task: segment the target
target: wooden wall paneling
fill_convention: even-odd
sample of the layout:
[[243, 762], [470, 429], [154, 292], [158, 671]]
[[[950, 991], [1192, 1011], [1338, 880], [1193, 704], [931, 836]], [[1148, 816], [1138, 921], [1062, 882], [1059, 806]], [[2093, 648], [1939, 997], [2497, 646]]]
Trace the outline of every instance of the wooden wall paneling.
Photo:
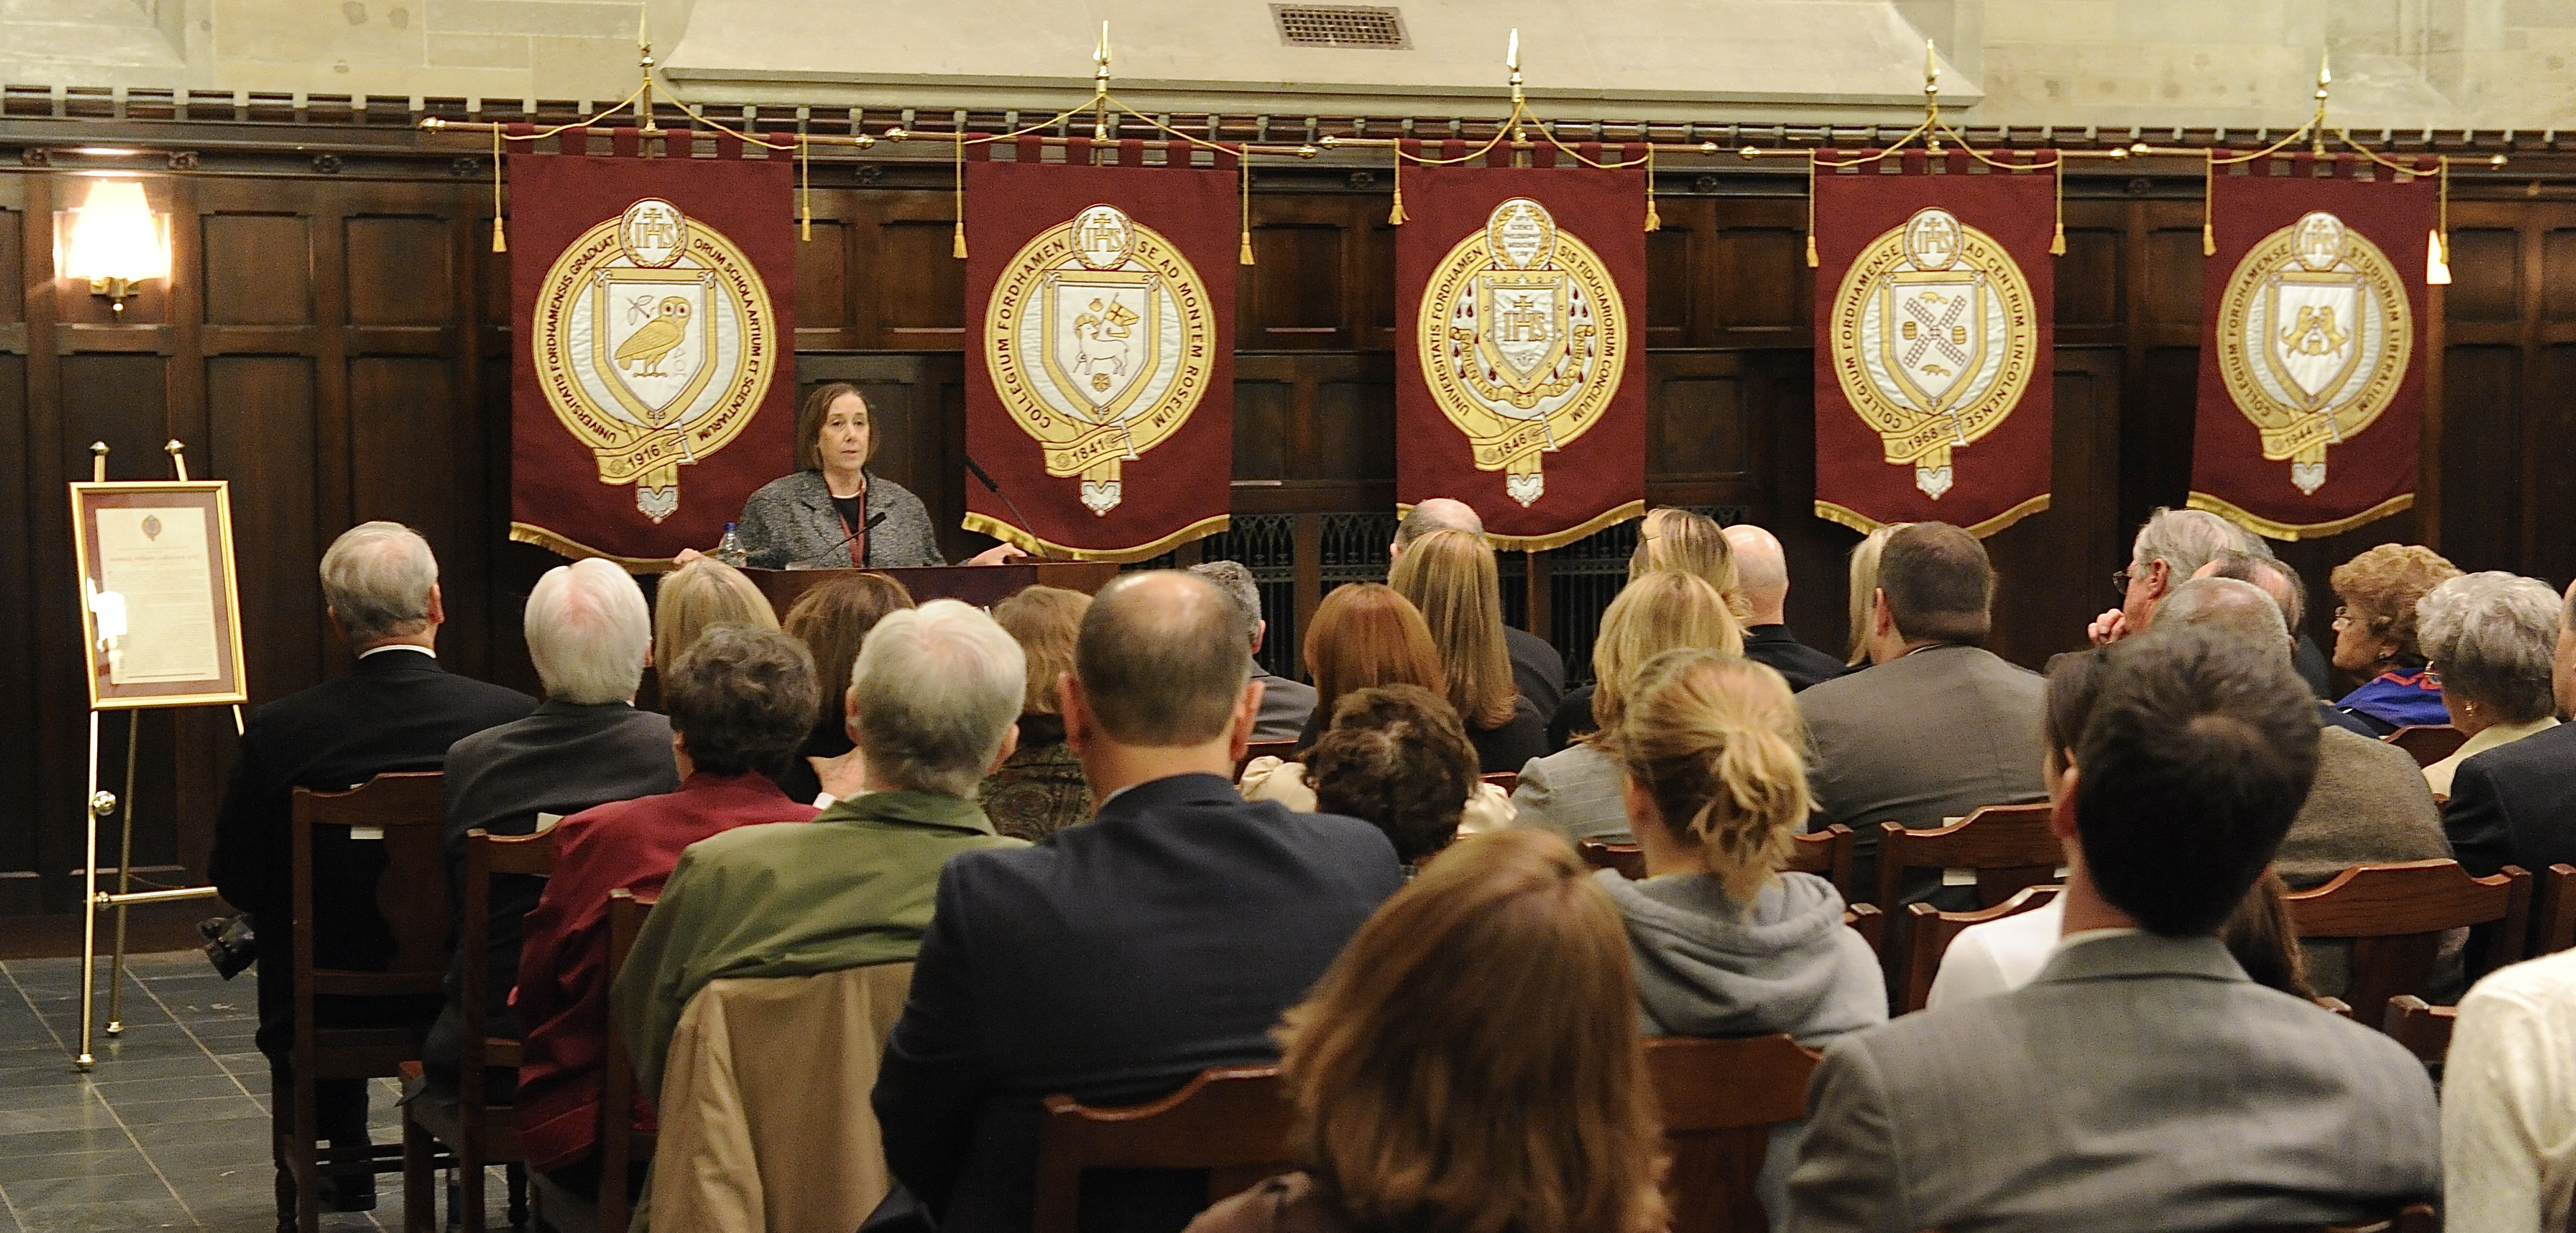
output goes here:
[[1335, 195], [1284, 194], [1254, 202], [1252, 240], [1256, 264], [1237, 267], [1236, 344], [1239, 351], [1298, 350], [1346, 350], [1355, 347], [1365, 313], [1356, 275], [1365, 269], [1360, 233], [1366, 224], [1355, 217], [1360, 198]]
[[[27, 298], [30, 224], [26, 191], [33, 177], [0, 177], [0, 528], [23, 529], [28, 525], [29, 482]], [[35, 681], [29, 604], [22, 602], [0, 606], [0, 745], [32, 754], [35, 743]], [[0, 827], [0, 914], [35, 912], [42, 907], [36, 852], [38, 828], [31, 825]], [[13, 596], [30, 596], [30, 542], [23, 534], [0, 534], [0, 586]], [[36, 818], [33, 777], [13, 774], [0, 777], [0, 815], [29, 820]]]
[[1706, 264], [1699, 256], [1714, 241], [1715, 201], [1707, 198], [1673, 197], [1656, 201], [1661, 227], [1646, 236], [1646, 307], [1643, 336], [1648, 349], [1705, 345], [1699, 325], [1716, 293], [1708, 284]]
[[1356, 346], [1361, 349], [1391, 351], [1397, 344], [1395, 266], [1396, 227], [1388, 222], [1389, 211], [1381, 208], [1374, 197], [1355, 197], [1357, 243], [1351, 246], [1346, 284], [1353, 289], [1346, 300], [1359, 310]]
[[24, 209], [20, 264], [26, 333], [24, 419], [25, 522], [18, 524], [29, 546], [22, 596], [27, 596], [28, 653], [13, 668], [28, 684], [19, 721], [33, 724], [28, 739], [33, 824], [23, 866], [13, 860], [10, 872], [35, 879], [35, 897], [46, 911], [68, 911], [73, 900], [70, 883], [53, 872], [76, 861], [68, 831], [77, 818], [84, 774], [77, 761], [86, 756], [81, 671], [75, 656], [59, 649], [80, 647], [78, 609], [66, 597], [77, 593], [67, 576], [73, 566], [61, 442], [72, 433], [63, 421], [59, 318], [66, 296], [54, 269], [55, 207], [67, 177], [32, 174], [6, 177]]
[[1233, 438], [1233, 478], [1250, 481], [1281, 481], [1287, 479], [1294, 450], [1290, 435], [1298, 416], [1297, 364], [1282, 357], [1267, 355], [1240, 355], [1234, 364]]
[[1746, 358], [1743, 352], [1649, 352], [1646, 445], [1648, 474], [1662, 481], [1742, 482], [1753, 471], [1752, 417], [1747, 413]]
[[2085, 628], [2091, 617], [2114, 602], [2107, 579], [2122, 563], [2124, 543], [2118, 518], [2115, 481], [2119, 473], [2119, 402], [2123, 359], [2116, 348], [2057, 348], [2054, 357], [2051, 507], [1986, 539], [2000, 586], [1989, 648], [2015, 662], [2038, 669], [2053, 654], [2086, 646]]
[[1702, 345], [1810, 349], [1815, 274], [1805, 266], [1805, 202], [1774, 198], [1729, 197], [1717, 199], [1715, 243], [1704, 289], [1714, 307]]
[[1334, 481], [1385, 486], [1391, 491], [1396, 472], [1395, 392], [1392, 355], [1357, 355], [1343, 358], [1328, 371], [1319, 371], [1311, 388], [1311, 404], [1302, 419], [1299, 449], [1291, 458], [1290, 478], [1307, 481]]
[[857, 266], [856, 249], [867, 229], [840, 215], [851, 206], [852, 193], [820, 194], [809, 236], [801, 234], [794, 248], [795, 271], [793, 293], [795, 344], [798, 350], [855, 349], [859, 343], [852, 272]]
[[854, 311], [859, 345], [875, 350], [958, 350], [965, 346], [967, 311], [964, 301], [964, 263], [953, 255], [955, 212], [952, 196], [945, 191], [890, 190], [865, 193], [866, 214], [857, 215], [874, 234], [858, 250], [867, 257], [865, 270], [855, 274], [852, 292], [867, 308]]

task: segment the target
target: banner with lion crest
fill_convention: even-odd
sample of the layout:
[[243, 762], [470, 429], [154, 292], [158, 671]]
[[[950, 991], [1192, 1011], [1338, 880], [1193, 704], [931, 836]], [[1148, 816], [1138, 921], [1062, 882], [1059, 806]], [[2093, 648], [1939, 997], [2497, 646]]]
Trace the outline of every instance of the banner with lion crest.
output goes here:
[[2012, 165], [1995, 167], [1957, 150], [1936, 159], [1910, 150], [1889, 158], [1864, 151], [1816, 155], [1813, 199], [1816, 278], [1815, 513], [1863, 532], [1898, 522], [1943, 521], [1985, 536], [2048, 507], [2051, 492], [2053, 296], [2052, 244], [2058, 171], [2053, 150], [2001, 156]]
[[719, 141], [719, 158], [637, 158], [634, 130], [620, 130], [611, 153], [514, 153], [508, 158], [513, 316], [512, 537], [571, 556], [605, 556], [638, 566], [667, 560], [683, 548], [713, 546], [750, 493], [793, 468], [793, 205], [788, 158], [740, 159], [739, 143]]
[[2203, 326], [2190, 502], [2280, 540], [2334, 535], [2412, 506], [2417, 481], [2425, 380], [2423, 314], [2428, 236], [2436, 218], [2437, 163], [2427, 158], [2412, 175], [2351, 155], [2321, 159], [2302, 153], [2213, 174], [2208, 194], [2213, 252], [2205, 264]]
[[[1564, 167], [1429, 166], [1400, 172], [1408, 219], [1396, 230], [1398, 337], [1396, 413], [1397, 497], [1402, 506], [1441, 496], [1464, 501], [1477, 511], [1494, 546], [1507, 549], [1550, 550], [1642, 513], [1645, 490], [1645, 170], [1590, 167], [1579, 161]], [[1583, 146], [1594, 162], [1615, 162], [1615, 147]]]
[[966, 396], [966, 448], [1000, 490], [969, 482], [965, 527], [1057, 559], [1139, 561], [1227, 528], [1231, 503], [1233, 308], [1239, 239], [1239, 181], [1230, 152], [1208, 167], [1192, 167], [1189, 149], [1171, 149], [1166, 165], [1144, 165], [1142, 141], [1109, 142], [1123, 165], [1089, 166], [1089, 142], [1076, 141], [1065, 163], [1043, 162], [1040, 142], [1016, 142], [1017, 161], [989, 160], [990, 147], [974, 146], [964, 170], [967, 305], [972, 335]]

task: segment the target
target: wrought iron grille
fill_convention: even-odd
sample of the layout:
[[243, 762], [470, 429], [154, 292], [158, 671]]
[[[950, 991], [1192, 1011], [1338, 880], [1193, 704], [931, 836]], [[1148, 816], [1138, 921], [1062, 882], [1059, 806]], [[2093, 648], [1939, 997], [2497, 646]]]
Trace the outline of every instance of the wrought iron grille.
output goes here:
[[1256, 659], [1272, 674], [1293, 678], [1294, 654], [1302, 633], [1296, 627], [1294, 535], [1295, 515], [1280, 514], [1237, 514], [1231, 515], [1229, 530], [1201, 540], [1202, 560], [1236, 560], [1249, 567], [1259, 589], [1268, 630]]

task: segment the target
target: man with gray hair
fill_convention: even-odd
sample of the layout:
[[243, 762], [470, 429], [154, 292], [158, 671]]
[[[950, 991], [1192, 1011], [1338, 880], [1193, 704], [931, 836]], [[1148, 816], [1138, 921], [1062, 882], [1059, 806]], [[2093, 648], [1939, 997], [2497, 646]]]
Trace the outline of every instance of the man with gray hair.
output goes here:
[[[522, 627], [546, 699], [529, 716], [467, 736], [448, 750], [444, 787], [446, 853], [453, 899], [461, 910], [467, 833], [479, 829], [496, 836], [533, 834], [541, 813], [566, 818], [601, 804], [674, 791], [679, 785], [668, 720], [632, 706], [651, 646], [651, 621], [644, 596], [631, 574], [604, 559], [591, 558], [551, 569], [540, 579], [525, 605]], [[490, 879], [486, 1003], [488, 1034], [516, 1040], [519, 1024], [508, 994], [517, 980], [524, 916], [536, 906], [545, 879], [501, 874]], [[447, 983], [447, 1004], [423, 1045], [424, 1074], [434, 1095], [453, 1100], [461, 1034], [463, 960], [457, 953]], [[493, 1069], [485, 1088], [494, 1104], [508, 1104], [516, 1081], [516, 1067]]]
[[[1541, 716], [1553, 715], [1563, 703], [1566, 671], [1562, 655], [1544, 639], [1528, 631], [1506, 624], [1503, 630], [1515, 684], [1521, 695], [1531, 701]], [[1390, 567], [1412, 543], [1436, 530], [1457, 530], [1483, 538], [1485, 533], [1480, 516], [1466, 503], [1453, 498], [1435, 497], [1420, 501], [1404, 513], [1389, 547]]]
[[[1323, 972], [1363, 920], [1403, 882], [1394, 848], [1374, 824], [1338, 815], [1291, 812], [1275, 802], [1246, 803], [1231, 782], [1259, 705], [1260, 686], [1249, 682], [1239, 611], [1212, 583], [1184, 572], [1127, 573], [1101, 590], [1081, 623], [1073, 672], [1059, 679], [1067, 740], [1099, 802], [1096, 818], [1025, 850], [961, 852], [944, 868], [903, 1015], [889, 1038], [873, 1099], [890, 1168], [947, 1233], [989, 1233], [1030, 1227], [1041, 1100], [1060, 1093], [1090, 1104], [1131, 1104], [1170, 1093], [1205, 1067], [1270, 1063], [1278, 1053], [1269, 1031]], [[1085, 1227], [1178, 1233], [1207, 1202], [1204, 1176], [1106, 1173], [1085, 1180]]]
[[2097, 647], [2146, 629], [2160, 600], [2221, 553], [2247, 548], [2252, 536], [2225, 519], [2203, 510], [2157, 508], [2135, 536], [2130, 564], [2113, 579], [2123, 590], [2123, 604], [2099, 615], [2088, 628], [2088, 637]]
[[[441, 770], [450, 746], [477, 731], [522, 718], [537, 704], [524, 694], [443, 671], [434, 646], [445, 611], [429, 544], [407, 527], [379, 520], [351, 528], [332, 543], [319, 564], [327, 624], [356, 653], [355, 671], [261, 706], [248, 716], [218, 815], [208, 874], [226, 902], [254, 917], [259, 989], [258, 1047], [270, 1058], [278, 1117], [291, 1109], [288, 1056], [292, 1040], [291, 799], [294, 788], [343, 791], [384, 772]], [[313, 839], [314, 963], [321, 968], [381, 970], [393, 956], [393, 939], [376, 905], [376, 883], [387, 865], [382, 846], [327, 829]], [[362, 1149], [368, 1142], [366, 1085], [362, 1080], [318, 1080], [319, 1134], [336, 1148]], [[373, 1179], [324, 1179], [318, 1198], [326, 1208], [353, 1212], [374, 1207]], [[437, 1010], [425, 1006], [410, 1023], [360, 1020], [333, 999], [316, 1006], [323, 1027], [422, 1026]], [[292, 1218], [295, 1189], [281, 1161], [278, 1191], [282, 1215]]]
[[1252, 660], [1251, 679], [1263, 687], [1261, 705], [1251, 739], [1256, 742], [1294, 741], [1302, 733], [1318, 702], [1315, 687], [1271, 674], [1257, 659], [1266, 637], [1267, 622], [1263, 615], [1259, 586], [1250, 569], [1239, 561], [1215, 560], [1190, 567], [1187, 572], [1209, 580], [1232, 599], [1245, 621]]

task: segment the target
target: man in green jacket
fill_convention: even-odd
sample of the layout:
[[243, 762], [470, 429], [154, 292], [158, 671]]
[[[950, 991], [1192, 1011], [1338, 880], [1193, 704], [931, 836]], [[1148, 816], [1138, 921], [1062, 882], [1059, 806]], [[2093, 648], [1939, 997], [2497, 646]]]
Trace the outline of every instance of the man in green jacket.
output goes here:
[[630, 1048], [642, 1092], [659, 1092], [670, 1039], [690, 999], [712, 980], [741, 977], [788, 977], [913, 960], [932, 911], [941, 865], [956, 852], [1026, 844], [997, 834], [972, 795], [979, 781], [1015, 749], [1025, 657], [1016, 642], [982, 611], [956, 601], [940, 600], [889, 615], [871, 631], [853, 669], [846, 707], [853, 739], [865, 762], [864, 793], [837, 801], [812, 822], [746, 826], [704, 840], [685, 850], [612, 991], [613, 1012]]

